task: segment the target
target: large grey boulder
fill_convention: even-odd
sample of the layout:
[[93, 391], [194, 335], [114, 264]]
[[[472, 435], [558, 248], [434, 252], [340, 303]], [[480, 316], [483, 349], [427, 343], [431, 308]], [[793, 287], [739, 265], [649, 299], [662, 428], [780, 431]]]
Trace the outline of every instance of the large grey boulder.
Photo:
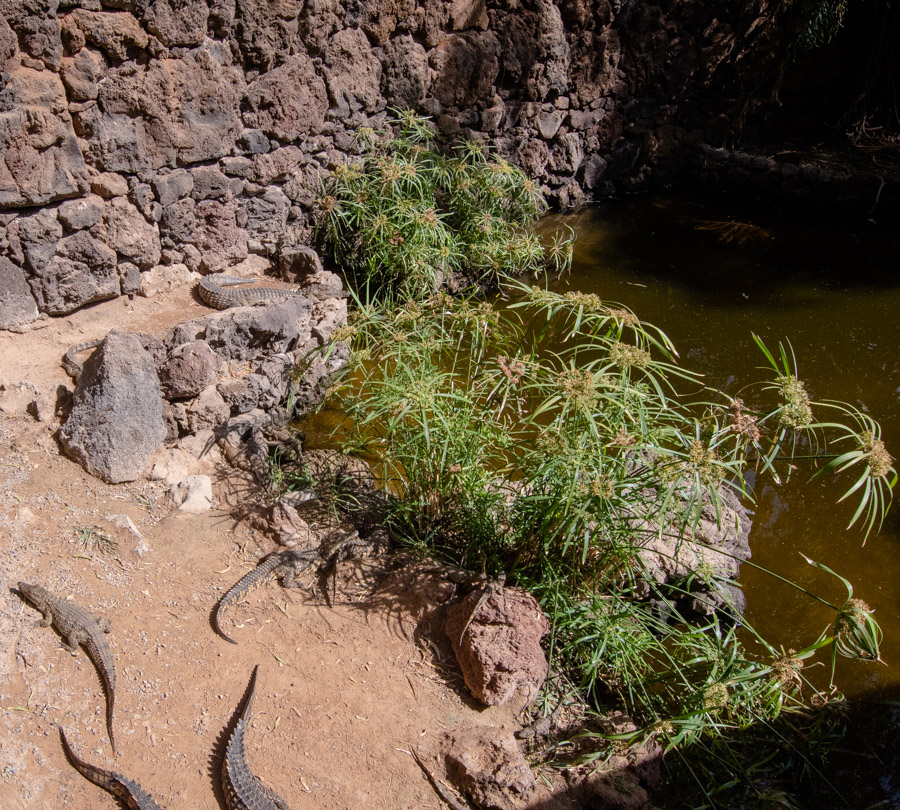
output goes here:
[[110, 484], [138, 479], [166, 436], [160, 386], [153, 358], [142, 346], [137, 336], [126, 332], [111, 331], [101, 346], [85, 363], [76, 388], [72, 411], [58, 433], [66, 455], [82, 464], [87, 471]]
[[0, 256], [0, 329], [8, 329], [21, 327], [35, 320], [38, 315], [37, 305], [25, 278], [23, 271], [4, 257]]

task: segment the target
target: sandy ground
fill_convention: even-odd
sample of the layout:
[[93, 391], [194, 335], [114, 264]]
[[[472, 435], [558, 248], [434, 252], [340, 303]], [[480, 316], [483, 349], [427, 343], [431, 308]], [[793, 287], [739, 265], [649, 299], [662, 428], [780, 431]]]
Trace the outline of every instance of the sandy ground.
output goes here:
[[[60, 454], [53, 434], [59, 423], [45, 415], [59, 385], [72, 385], [58, 363], [67, 346], [101, 337], [114, 327], [163, 335], [170, 324], [208, 312], [186, 288], [153, 299], [115, 300], [84, 309], [67, 318], [40, 321], [25, 334], [0, 333], [0, 737], [0, 806], [6, 810], [59, 807], [81, 810], [117, 807], [115, 799], [79, 776], [64, 757], [56, 726], [61, 725], [82, 758], [138, 781], [164, 808], [224, 808], [219, 783], [222, 746], [255, 665], [260, 665], [254, 711], [246, 741], [250, 768], [294, 808], [436, 808], [444, 806], [407, 751], [417, 745], [437, 775], [445, 775], [437, 755], [440, 736], [451, 729], [481, 725], [519, 727], [512, 708], [479, 709], [466, 694], [445, 640], [415, 641], [413, 622], [403, 605], [377, 599], [327, 607], [320, 591], [285, 590], [272, 582], [226, 614], [226, 629], [240, 644], [233, 647], [211, 631], [210, 612], [223, 592], [275, 545], [240, 516], [247, 499], [260, 497], [249, 482], [225, 467], [217, 471], [213, 511], [201, 516], [176, 515], [163, 484], [144, 480], [125, 485], [106, 485]], [[10, 590], [21, 580], [39, 584], [109, 620], [117, 678], [115, 720], [118, 756], [112, 754], [105, 729], [103, 688], [97, 673], [83, 649], [73, 656], [62, 647], [55, 629], [35, 626], [41, 615]], [[108, 552], [79, 540], [87, 526], [99, 526], [119, 544]], [[126, 514], [144, 538], [147, 549], [138, 555], [139, 539], [128, 529], [116, 529], [104, 518]], [[544, 807], [549, 794], [543, 786], [531, 807]], [[36, 399], [44, 403], [36, 419], [27, 406]]]

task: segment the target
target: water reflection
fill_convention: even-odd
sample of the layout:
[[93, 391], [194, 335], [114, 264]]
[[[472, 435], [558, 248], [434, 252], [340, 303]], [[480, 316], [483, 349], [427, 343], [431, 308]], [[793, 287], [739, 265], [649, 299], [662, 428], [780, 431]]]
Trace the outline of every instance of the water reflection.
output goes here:
[[[900, 457], [900, 282], [896, 270], [900, 235], [865, 225], [843, 229], [781, 220], [775, 212], [725, 210], [674, 198], [644, 199], [585, 210], [577, 215], [549, 219], [548, 228], [561, 221], [575, 229], [577, 236], [573, 274], [556, 285], [557, 290], [576, 289], [627, 305], [640, 317], [660, 326], [676, 343], [685, 366], [703, 373], [711, 385], [748, 399], [742, 387], [766, 378], [763, 359], [750, 336], [754, 331], [771, 347], [788, 338], [796, 353], [801, 376], [813, 398], [844, 400], [880, 420], [888, 450]], [[900, 517], [891, 513], [881, 534], [862, 547], [862, 535], [856, 529], [845, 531], [853, 510], [835, 502], [851, 481], [809, 481], [810, 467], [801, 465], [782, 486], [766, 481], [756, 492], [755, 520], [751, 536], [754, 562], [774, 570], [835, 603], [843, 603], [846, 594], [839, 582], [806, 563], [800, 551], [852, 580], [857, 596], [873, 607], [885, 633], [883, 660], [895, 666], [838, 661], [837, 681], [846, 694], [877, 694], [900, 683]], [[798, 648], [812, 641], [834, 619], [832, 611], [747, 565], [740, 577], [748, 598], [748, 618], [772, 643]], [[724, 239], [730, 229], [704, 224], [731, 220], [748, 223], [765, 232], [758, 237]]]

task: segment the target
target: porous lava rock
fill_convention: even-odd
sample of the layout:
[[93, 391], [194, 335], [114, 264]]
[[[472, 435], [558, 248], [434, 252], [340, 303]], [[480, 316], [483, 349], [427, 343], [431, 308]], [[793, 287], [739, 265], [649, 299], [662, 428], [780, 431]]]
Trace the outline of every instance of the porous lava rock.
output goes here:
[[215, 314], [184, 322], [172, 328], [165, 339], [165, 344], [171, 348], [195, 340], [204, 340], [220, 356], [226, 359], [246, 360], [257, 356], [283, 353], [306, 341], [310, 335], [312, 303], [300, 295], [283, 301], [267, 303], [251, 307], [238, 307]]
[[473, 695], [487, 705], [499, 705], [510, 701], [518, 693], [526, 702], [535, 695], [547, 676], [548, 664], [539, 641], [550, 629], [550, 623], [533, 596], [519, 588], [498, 588], [479, 606], [484, 587], [476, 587], [465, 597], [449, 609], [444, 629], [451, 642], [462, 672], [465, 684]]
[[222, 360], [204, 340], [196, 340], [178, 346], [173, 349], [160, 369], [159, 374], [162, 392], [167, 399], [187, 398], [195, 396], [215, 381]]
[[[392, 110], [408, 108], [431, 116], [441, 140], [465, 139], [484, 144], [490, 154], [519, 164], [554, 206], [565, 207], [693, 174], [711, 185], [740, 183], [752, 194], [785, 194], [802, 201], [842, 198], [841, 205], [867, 214], [897, 210], [900, 184], [879, 169], [852, 176], [720, 150], [736, 120], [741, 122], [760, 75], [776, 75], [786, 39], [793, 36], [791, 5], [669, 4], [580, 0], [489, 3], [484, 0], [83, 0], [0, 0], [0, 255], [24, 269], [40, 312], [62, 315], [101, 298], [152, 289], [141, 276], [153, 266], [180, 263], [196, 273], [228, 271], [252, 254], [277, 263], [281, 253], [313, 238], [322, 182], [334, 166], [356, 160], [363, 148], [357, 134], [364, 127], [385, 138]], [[73, 244], [60, 240], [84, 229], [101, 245]], [[52, 228], [42, 235], [33, 231], [46, 210]], [[93, 194], [106, 200], [100, 219]], [[118, 258], [118, 270], [108, 265], [109, 250]]]
[[478, 727], [458, 730], [447, 735], [441, 747], [445, 750], [449, 776], [456, 786], [481, 810], [521, 810], [528, 806], [528, 801], [536, 789], [535, 779], [530, 767], [511, 732], [489, 727]]
[[0, 256], [0, 329], [12, 329], [21, 327], [35, 320], [38, 316], [38, 310], [33, 296], [25, 278], [24, 272], [5, 257]]
[[117, 483], [134, 480], [141, 476], [154, 453], [160, 448], [166, 437], [159, 381], [152, 356], [143, 348], [137, 335], [113, 330], [101, 346], [85, 363], [76, 387], [72, 410], [59, 432], [60, 441], [66, 454], [83, 465], [88, 472], [109, 483]]
[[55, 246], [56, 253], [47, 263], [38, 265], [30, 281], [32, 290], [41, 310], [54, 315], [69, 313], [87, 304], [115, 297], [120, 294], [120, 282], [117, 270], [117, 258], [115, 252], [103, 242], [96, 239], [87, 231], [81, 230], [60, 240]]

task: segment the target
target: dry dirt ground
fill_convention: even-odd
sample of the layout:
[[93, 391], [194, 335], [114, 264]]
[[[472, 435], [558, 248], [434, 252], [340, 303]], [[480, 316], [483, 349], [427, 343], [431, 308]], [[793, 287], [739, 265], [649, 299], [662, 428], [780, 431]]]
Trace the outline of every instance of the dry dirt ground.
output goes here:
[[[106, 485], [60, 454], [46, 406], [60, 385], [72, 385], [58, 363], [67, 346], [104, 336], [114, 326], [162, 336], [171, 324], [208, 312], [187, 288], [151, 299], [118, 299], [89, 307], [66, 318], [39, 321], [25, 334], [0, 333], [0, 733], [0, 806], [6, 810], [56, 807], [80, 810], [117, 807], [115, 800], [78, 774], [64, 757], [56, 727], [61, 724], [80, 757], [138, 781], [165, 808], [224, 808], [219, 783], [222, 743], [256, 664], [260, 673], [246, 747], [251, 768], [294, 808], [436, 808], [444, 806], [408, 752], [415, 745], [438, 776], [445, 776], [437, 748], [443, 733], [463, 726], [521, 726], [512, 708], [479, 709], [466, 694], [446, 641], [416, 641], [413, 620], [403, 604], [380, 599], [328, 607], [320, 591], [287, 590], [270, 583], [227, 613], [224, 628], [240, 645], [229, 645], [211, 630], [210, 612], [223, 592], [275, 545], [240, 517], [244, 500], [260, 496], [228, 467], [219, 469], [212, 512], [198, 516], [175, 514], [163, 484], [144, 480], [125, 485]], [[39, 584], [111, 621], [109, 641], [116, 667], [115, 730], [119, 756], [112, 755], [105, 728], [103, 686], [83, 647], [74, 657], [62, 647], [56, 629], [36, 627], [40, 614], [10, 590], [21, 580]], [[99, 526], [119, 545], [107, 552], [84, 541], [83, 527]], [[108, 515], [127, 515], [145, 539], [146, 551], [131, 530], [112, 527]], [[532, 807], [548, 807], [549, 790], [541, 785]], [[45, 402], [36, 419], [27, 406], [37, 398]]]

